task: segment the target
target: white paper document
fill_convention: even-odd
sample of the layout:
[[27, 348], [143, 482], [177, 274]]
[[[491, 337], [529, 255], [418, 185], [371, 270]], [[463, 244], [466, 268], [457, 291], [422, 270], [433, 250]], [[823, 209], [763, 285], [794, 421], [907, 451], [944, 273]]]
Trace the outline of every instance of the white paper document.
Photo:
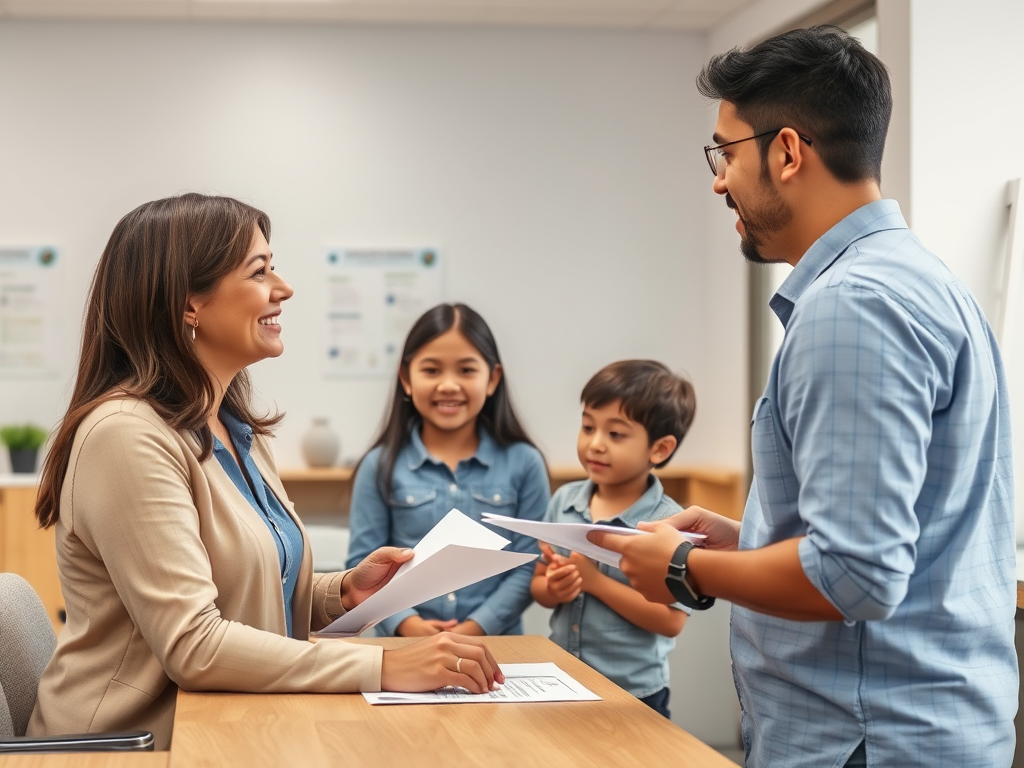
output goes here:
[[[536, 538], [549, 544], [578, 552], [594, 560], [618, 568], [621, 558], [620, 554], [595, 544], [587, 539], [587, 533], [594, 531], [604, 531], [621, 535], [645, 535], [650, 532], [619, 526], [596, 524], [540, 522], [507, 517], [484, 512], [482, 518], [483, 522]], [[680, 532], [681, 536], [695, 543], [707, 537], [702, 533]]]
[[467, 703], [508, 703], [586, 701], [600, 701], [601, 697], [593, 693], [550, 661], [544, 663], [510, 664], [499, 665], [505, 676], [505, 683], [496, 690], [488, 693], [474, 694], [464, 688], [451, 686], [425, 693], [376, 692], [362, 694], [370, 704], [432, 704]]
[[453, 509], [416, 545], [413, 558], [400, 567], [390, 582], [353, 609], [316, 634], [320, 637], [352, 637], [372, 627], [387, 617], [449, 592], [454, 591], [536, 559], [536, 554], [501, 551], [510, 541]]

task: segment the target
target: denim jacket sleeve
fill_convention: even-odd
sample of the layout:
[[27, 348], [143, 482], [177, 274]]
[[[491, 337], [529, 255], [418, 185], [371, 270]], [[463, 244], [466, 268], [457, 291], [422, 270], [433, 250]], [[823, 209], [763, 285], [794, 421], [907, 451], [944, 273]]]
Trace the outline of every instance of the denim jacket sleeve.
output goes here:
[[[478, 623], [487, 635], [498, 634], [514, 623], [532, 601], [530, 586], [535, 563], [529, 562], [508, 572], [498, 587], [479, 608], [472, 613], [468, 618]], [[509, 459], [517, 465], [516, 486], [519, 501], [515, 514], [516, 518], [540, 521], [544, 519], [550, 497], [550, 482], [547, 469], [539, 450], [525, 444], [517, 444], [509, 448], [509, 453], [519, 454], [517, 462], [510, 454]], [[509, 551], [539, 553], [536, 539], [512, 532]]]

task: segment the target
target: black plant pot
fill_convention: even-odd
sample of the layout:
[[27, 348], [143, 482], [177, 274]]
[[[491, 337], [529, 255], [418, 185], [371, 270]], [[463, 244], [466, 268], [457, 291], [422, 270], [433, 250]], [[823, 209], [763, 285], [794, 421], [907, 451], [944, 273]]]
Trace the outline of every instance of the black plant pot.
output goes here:
[[16, 473], [35, 473], [37, 460], [38, 450], [34, 448], [22, 449], [13, 449], [9, 449], [11, 469]]

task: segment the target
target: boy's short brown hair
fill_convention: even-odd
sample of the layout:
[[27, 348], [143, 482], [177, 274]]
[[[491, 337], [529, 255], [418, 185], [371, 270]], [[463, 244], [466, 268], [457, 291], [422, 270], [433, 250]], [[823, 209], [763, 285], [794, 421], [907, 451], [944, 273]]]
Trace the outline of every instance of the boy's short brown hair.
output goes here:
[[[584, 406], [599, 408], [618, 400], [623, 413], [631, 420], [643, 426], [647, 432], [650, 445], [664, 436], [675, 436], [678, 447], [692, 423], [696, 405], [694, 388], [686, 378], [675, 374], [663, 364], [652, 360], [623, 360], [605, 366], [588, 381], [581, 394], [581, 401]], [[668, 463], [674, 452], [656, 466], [661, 467]]]

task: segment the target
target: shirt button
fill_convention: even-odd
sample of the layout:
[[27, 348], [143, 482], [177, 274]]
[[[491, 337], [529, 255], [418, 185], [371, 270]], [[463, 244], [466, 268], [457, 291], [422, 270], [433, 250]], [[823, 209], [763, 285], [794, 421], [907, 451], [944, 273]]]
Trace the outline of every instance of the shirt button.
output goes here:
[[579, 625], [575, 623], [572, 627], [572, 631], [578, 634], [579, 632]]
[[501, 501], [501, 497], [500, 494], [496, 494], [492, 497], [495, 502], [499, 502]]
[[458, 491], [458, 485], [454, 483], [450, 485], [450, 491], [454, 493]]
[[455, 593], [450, 593], [446, 596], [449, 602], [453, 602], [457, 599]]
[[408, 495], [406, 498], [406, 502], [409, 504], [413, 503], [415, 499], [412, 495]]

